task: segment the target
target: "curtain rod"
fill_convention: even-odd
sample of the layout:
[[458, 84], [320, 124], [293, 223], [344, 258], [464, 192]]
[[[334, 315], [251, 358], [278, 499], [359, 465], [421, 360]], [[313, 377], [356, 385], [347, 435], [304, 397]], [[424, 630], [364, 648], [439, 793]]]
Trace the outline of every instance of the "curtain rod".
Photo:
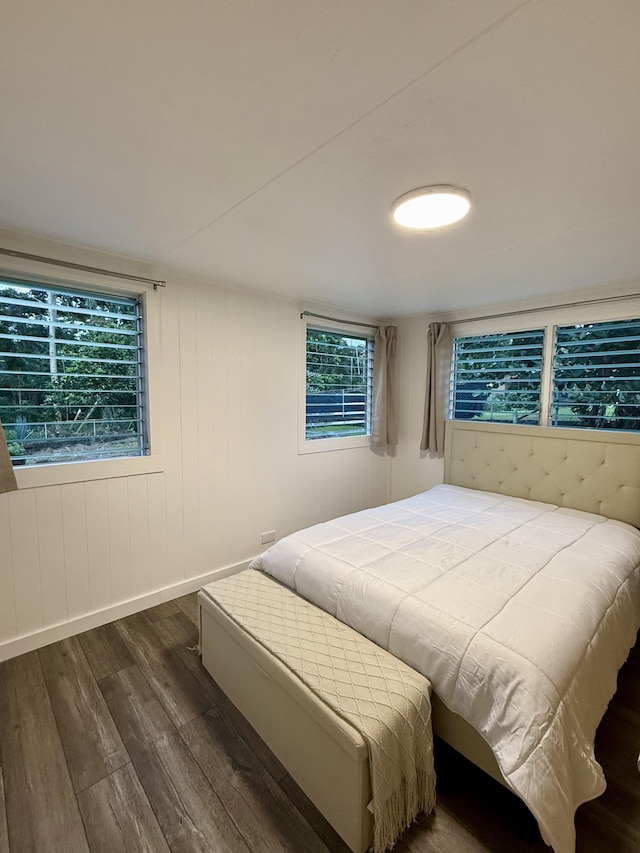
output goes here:
[[596, 298], [534, 308], [497, 313], [481, 316], [473, 317], [450, 321], [452, 325], [481, 321], [514, 316], [520, 316], [533, 313], [577, 307], [592, 304], [600, 304], [640, 298], [640, 292], [616, 296]]
[[4, 255], [21, 259], [39, 262], [71, 269], [143, 283], [152, 284], [155, 291], [159, 287], [166, 287], [166, 281], [153, 279], [104, 269], [42, 256], [21, 252], [0, 247], [0, 255]]
[[376, 329], [378, 325], [353, 321], [342, 320], [340, 319], [307, 311], [303, 311], [300, 315], [300, 318], [307, 316], [339, 323], [346, 325], [363, 327], [367, 328]]

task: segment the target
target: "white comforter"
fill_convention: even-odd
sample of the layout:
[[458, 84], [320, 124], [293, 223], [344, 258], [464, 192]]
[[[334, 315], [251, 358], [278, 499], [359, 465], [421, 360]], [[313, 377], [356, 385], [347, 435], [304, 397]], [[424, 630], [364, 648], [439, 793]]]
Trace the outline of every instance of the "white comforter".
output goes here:
[[594, 756], [595, 730], [616, 687], [616, 676], [640, 628], [640, 533], [630, 526], [593, 515], [493, 494], [444, 485], [409, 499], [316, 525], [283, 539], [253, 563], [397, 656], [430, 679], [438, 696], [479, 731], [490, 745], [506, 780], [536, 816], [544, 840], [559, 853], [573, 853], [575, 846], [574, 812], [580, 804], [601, 794], [605, 787], [604, 775]]

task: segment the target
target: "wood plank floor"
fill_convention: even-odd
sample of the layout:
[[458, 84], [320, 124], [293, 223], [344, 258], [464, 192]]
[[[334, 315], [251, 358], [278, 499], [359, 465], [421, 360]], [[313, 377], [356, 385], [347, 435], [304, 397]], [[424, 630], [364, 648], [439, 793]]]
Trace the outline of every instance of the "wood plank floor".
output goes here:
[[[0, 665], [0, 853], [101, 853], [236, 852], [348, 853], [348, 849], [202, 667], [195, 647], [198, 641], [196, 595], [189, 595]], [[419, 819], [394, 848], [400, 853], [542, 853], [548, 849], [540, 839], [535, 823], [521, 802], [442, 743], [437, 742], [438, 804], [433, 815]], [[640, 775], [635, 767], [640, 743], [640, 644], [621, 672], [618, 691], [599, 729], [596, 748], [609, 782], [604, 796], [582, 807], [577, 814], [578, 853], [640, 852]]]

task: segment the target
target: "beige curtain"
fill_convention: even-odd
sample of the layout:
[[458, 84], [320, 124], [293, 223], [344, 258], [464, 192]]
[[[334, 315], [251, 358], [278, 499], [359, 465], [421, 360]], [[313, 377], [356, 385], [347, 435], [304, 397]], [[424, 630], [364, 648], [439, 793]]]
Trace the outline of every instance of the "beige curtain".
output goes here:
[[0, 422], [0, 493], [4, 493], [17, 489], [17, 484], [7, 446], [5, 434]]
[[445, 422], [448, 412], [450, 377], [452, 354], [452, 340], [450, 324], [441, 323], [431, 323], [428, 328], [427, 341], [427, 375], [423, 432], [420, 449], [442, 455], [444, 451], [444, 436]]
[[382, 447], [397, 444], [397, 425], [393, 389], [395, 366], [396, 342], [396, 326], [379, 326], [376, 331], [375, 338], [373, 384], [373, 407], [371, 446]]

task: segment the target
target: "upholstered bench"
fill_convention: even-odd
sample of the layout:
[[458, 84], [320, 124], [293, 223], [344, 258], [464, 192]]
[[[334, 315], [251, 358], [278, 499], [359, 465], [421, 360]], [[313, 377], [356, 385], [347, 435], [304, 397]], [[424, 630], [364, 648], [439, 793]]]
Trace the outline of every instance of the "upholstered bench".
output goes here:
[[[430, 811], [435, 801], [429, 693], [431, 687], [425, 678], [364, 637], [261, 572], [248, 570], [205, 586], [198, 594], [201, 624], [201, 652], [204, 666], [284, 765], [295, 780], [354, 852], [362, 853], [372, 845], [382, 851], [415, 816], [416, 807]], [[380, 769], [395, 778], [398, 791], [417, 785], [413, 798], [413, 812], [397, 817], [398, 805], [394, 802], [396, 827], [390, 840], [389, 808], [380, 809], [381, 791], [387, 806], [397, 795], [389, 796]], [[403, 783], [397, 786], [398, 771]]]

